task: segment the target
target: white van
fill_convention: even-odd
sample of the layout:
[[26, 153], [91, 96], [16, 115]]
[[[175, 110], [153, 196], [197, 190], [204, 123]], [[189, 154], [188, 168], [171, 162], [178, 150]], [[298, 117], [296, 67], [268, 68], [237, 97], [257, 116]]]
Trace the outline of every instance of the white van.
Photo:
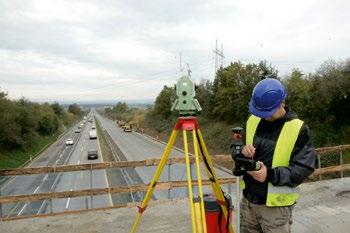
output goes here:
[[89, 134], [89, 138], [92, 139], [96, 139], [97, 137], [97, 135], [96, 130], [90, 130]]

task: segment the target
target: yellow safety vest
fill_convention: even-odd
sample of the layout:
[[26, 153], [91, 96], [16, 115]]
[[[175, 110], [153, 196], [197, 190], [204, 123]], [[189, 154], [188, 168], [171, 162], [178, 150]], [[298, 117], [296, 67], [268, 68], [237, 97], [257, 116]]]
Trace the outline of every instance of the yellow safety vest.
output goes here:
[[[301, 128], [304, 122], [298, 119], [294, 119], [286, 122], [283, 127], [276, 143], [272, 163], [272, 168], [277, 167], [289, 166], [290, 158]], [[299, 187], [294, 188], [287, 186], [275, 186], [269, 182], [268, 185], [268, 192], [267, 197], [266, 206], [272, 207], [281, 206], [289, 206], [295, 204], [299, 196]], [[253, 144], [254, 137], [256, 130], [261, 118], [260, 118], [253, 115], [248, 118], [246, 129], [246, 145]], [[240, 185], [243, 190], [245, 186], [243, 179]]]

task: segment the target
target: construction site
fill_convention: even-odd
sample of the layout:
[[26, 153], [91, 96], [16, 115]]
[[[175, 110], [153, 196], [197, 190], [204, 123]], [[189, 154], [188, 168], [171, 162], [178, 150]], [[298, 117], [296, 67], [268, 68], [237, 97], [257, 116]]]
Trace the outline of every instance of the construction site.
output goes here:
[[[0, 199], [1, 207], [1, 232], [36, 232], [40, 231], [49, 232], [130, 232], [132, 226], [156, 168], [161, 161], [161, 154], [165, 147], [166, 143], [142, 134], [134, 132], [128, 135], [112, 121], [94, 113], [99, 126], [98, 145], [102, 154], [101, 160], [95, 160], [89, 163], [77, 162], [80, 158], [74, 158], [74, 154], [68, 154], [69, 158], [63, 158], [71, 162], [67, 165], [37, 166], [47, 160], [43, 157], [37, 157], [30, 166], [24, 168], [0, 170], [1, 177], [7, 178], [3, 186]], [[325, 232], [331, 229], [337, 232], [347, 232], [350, 209], [349, 203], [350, 193], [348, 189], [350, 180], [346, 176], [350, 169], [350, 164], [343, 164], [342, 155], [350, 150], [349, 145], [317, 149], [318, 167], [307, 183], [303, 184], [301, 190], [301, 200], [296, 204], [293, 228], [295, 232]], [[188, 204], [188, 185], [184, 171], [186, 162], [183, 149], [173, 148], [153, 193], [149, 205], [139, 226], [139, 232], [191, 232], [190, 206]], [[232, 226], [235, 226], [235, 206], [237, 194], [236, 180], [231, 171], [219, 165], [226, 162], [232, 162], [231, 155], [212, 155], [211, 159], [215, 165], [218, 180], [224, 192], [231, 194], [233, 205], [233, 217]], [[340, 165], [328, 167], [321, 167], [322, 156], [336, 156]], [[137, 148], [128, 146], [129, 140], [140, 140], [148, 153], [138, 153]], [[103, 162], [105, 146], [109, 148], [115, 161], [111, 162]], [[201, 180], [205, 194], [211, 191], [208, 187], [211, 183], [205, 175]], [[75, 177], [74, 189], [65, 181], [70, 177]], [[199, 185], [197, 179], [193, 176], [193, 189]], [[39, 186], [33, 194], [27, 186], [34, 187]], [[191, 157], [190, 162], [193, 169], [195, 162], [195, 158]], [[69, 136], [63, 135], [62, 140]], [[58, 160], [61, 155], [57, 154]]]

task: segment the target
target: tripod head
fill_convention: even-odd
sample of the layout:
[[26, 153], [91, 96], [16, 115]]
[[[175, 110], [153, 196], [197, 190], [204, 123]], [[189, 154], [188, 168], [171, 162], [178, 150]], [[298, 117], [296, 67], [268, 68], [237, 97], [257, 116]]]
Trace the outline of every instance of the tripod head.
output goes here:
[[174, 102], [171, 108], [171, 111], [177, 110], [178, 111], [180, 116], [195, 116], [197, 112], [201, 111], [202, 109], [197, 99], [195, 99], [195, 86], [193, 82], [191, 81], [190, 76], [190, 71], [189, 69], [188, 75], [183, 75], [177, 82], [175, 86], [175, 87], [177, 98]]

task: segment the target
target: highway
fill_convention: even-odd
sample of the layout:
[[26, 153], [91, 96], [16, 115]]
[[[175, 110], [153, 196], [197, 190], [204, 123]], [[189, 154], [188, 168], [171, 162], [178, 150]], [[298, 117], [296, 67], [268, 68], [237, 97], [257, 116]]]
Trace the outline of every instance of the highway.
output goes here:
[[[45, 192], [56, 191], [63, 191], [96, 188], [100, 188], [109, 187], [105, 170], [97, 170], [92, 172], [88, 171], [63, 173], [59, 174], [46, 174], [12, 177], [1, 189], [1, 195], [5, 196]], [[100, 152], [98, 140], [89, 140], [89, 133], [92, 124], [88, 122], [83, 126], [80, 133], [75, 133], [75, 130], [81, 121], [76, 126], [72, 128], [33, 161], [28, 167], [34, 167], [51, 166], [67, 164], [78, 164], [102, 162], [102, 156], [95, 160], [87, 160], [87, 151], [94, 148]], [[61, 211], [95, 207], [110, 206], [112, 202], [110, 195], [102, 195], [91, 198], [87, 197], [69, 199], [60, 199], [51, 201], [39, 201], [28, 203], [7, 204], [2, 206], [2, 216], [12, 216], [29, 215], [49, 212], [50, 211], [56, 212]], [[65, 141], [69, 138], [73, 138], [74, 145], [66, 146]]]
[[[46, 174], [13, 177], [1, 188], [1, 195], [6, 196], [46, 192], [77, 190], [95, 188], [102, 188], [120, 185], [126, 185], [146, 183], [150, 182], [155, 172], [156, 167], [141, 167], [137, 168], [99, 170]], [[89, 134], [92, 124], [87, 121], [79, 134], [74, 131], [81, 122], [66, 133], [32, 162], [28, 167], [36, 167], [103, 162], [102, 155], [96, 160], [87, 160], [87, 152], [90, 148], [98, 150], [100, 155], [100, 148], [98, 140], [89, 140]], [[9, 216], [32, 215], [43, 213], [92, 208], [105, 207], [115, 204], [142, 200], [144, 193], [132, 193], [134, 194], [112, 195], [102, 195], [91, 197], [83, 197], [49, 200], [26, 203], [7, 204], [2, 206], [2, 216]], [[136, 132], [125, 132], [120, 128], [111, 120], [104, 117], [93, 109], [89, 118], [95, 117], [106, 134], [109, 141], [109, 146], [118, 151], [119, 157], [117, 160], [142, 160], [148, 158], [160, 158], [165, 148], [165, 144], [157, 141], [150, 137]], [[184, 163], [170, 166], [166, 166], [159, 180], [159, 181], [178, 180], [187, 180]], [[167, 191], [155, 191], [153, 195], [153, 199], [162, 199], [187, 197], [188, 193], [186, 188], [180, 188]], [[183, 151], [174, 147], [170, 156], [184, 156]], [[232, 175], [216, 169], [218, 177], [232, 177]], [[73, 138], [74, 145], [70, 146], [66, 146], [65, 141], [69, 138]], [[203, 180], [207, 178], [202, 167]], [[205, 192], [209, 192], [209, 188], [205, 187]], [[223, 187], [223, 191], [228, 191], [227, 187]], [[197, 179], [194, 174], [192, 179]]]

